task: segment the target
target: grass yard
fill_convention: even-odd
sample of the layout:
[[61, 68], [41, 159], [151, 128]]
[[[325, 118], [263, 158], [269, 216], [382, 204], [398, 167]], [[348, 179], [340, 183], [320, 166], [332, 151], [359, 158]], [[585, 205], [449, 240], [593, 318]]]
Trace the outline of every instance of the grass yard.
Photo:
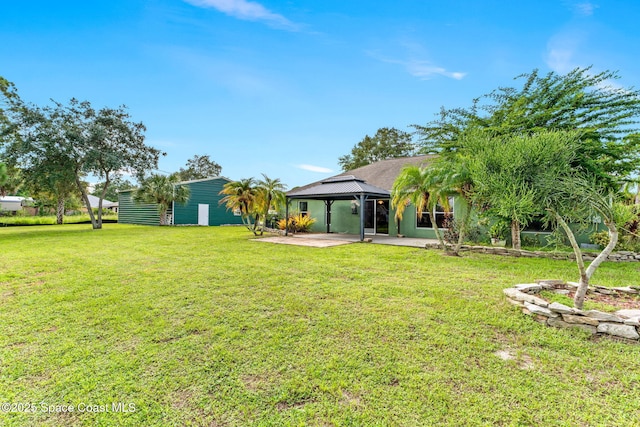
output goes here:
[[[56, 215], [50, 215], [48, 216], [0, 216], [0, 227], [11, 225], [56, 225]], [[73, 224], [85, 222], [90, 222], [90, 216], [87, 214], [82, 214], [78, 215], [70, 215], [64, 216], [64, 224]], [[113, 221], [118, 219], [117, 214], [109, 214], [103, 215], [102, 219], [105, 221]]]
[[[15, 404], [0, 414], [0, 425], [183, 426], [338, 426], [501, 425], [634, 426], [640, 423], [640, 346], [608, 340], [592, 340], [582, 332], [546, 328], [523, 315], [503, 298], [502, 288], [540, 278], [577, 279], [575, 264], [563, 261], [470, 255], [460, 258], [443, 256], [437, 251], [366, 244], [354, 244], [329, 248], [313, 248], [252, 242], [250, 233], [240, 227], [149, 227], [106, 224], [102, 231], [92, 231], [89, 225], [0, 228], [0, 401]], [[640, 285], [640, 263], [603, 264], [592, 282], [605, 285]], [[516, 357], [506, 361], [495, 354], [502, 351]], [[73, 405], [75, 412], [59, 412], [65, 405]], [[10, 411], [36, 408], [34, 413]]]

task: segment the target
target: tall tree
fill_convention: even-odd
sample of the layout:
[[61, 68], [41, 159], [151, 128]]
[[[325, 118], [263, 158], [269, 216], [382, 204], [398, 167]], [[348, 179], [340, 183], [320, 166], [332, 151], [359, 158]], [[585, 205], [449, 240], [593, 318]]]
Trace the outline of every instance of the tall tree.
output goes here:
[[352, 148], [351, 153], [339, 158], [339, 163], [344, 171], [350, 170], [379, 161], [394, 158], [413, 156], [416, 148], [409, 133], [393, 128], [385, 128], [379, 128], [373, 137], [367, 136]]
[[[79, 102], [80, 112], [89, 115], [88, 127], [85, 131], [86, 142], [73, 145], [84, 150], [80, 156], [83, 163], [82, 171], [91, 173], [103, 180], [105, 185], [99, 197], [98, 216], [95, 224], [97, 229], [102, 227], [102, 202], [113, 178], [120, 177], [124, 171], [142, 177], [146, 171], [157, 168], [158, 159], [162, 153], [158, 150], [145, 144], [144, 132], [146, 128], [142, 122], [133, 122], [125, 106], [121, 106], [117, 109], [105, 107], [95, 112], [88, 103], [84, 106]], [[83, 195], [89, 209], [87, 193], [82, 191]], [[68, 108], [75, 108], [72, 102]]]
[[530, 134], [545, 130], [581, 130], [579, 152], [573, 163], [604, 181], [610, 189], [617, 189], [620, 182], [640, 167], [640, 137], [638, 128], [640, 109], [640, 91], [631, 88], [623, 89], [616, 86], [613, 82], [620, 77], [614, 72], [593, 73], [590, 68], [578, 68], [565, 75], [560, 75], [552, 72], [542, 76], [538, 70], [517, 76], [524, 83], [519, 87], [502, 87], [474, 100], [470, 108], [441, 109], [440, 118], [423, 126], [415, 125], [420, 137], [421, 151], [426, 153], [454, 151], [459, 149], [459, 141], [468, 130], [478, 128], [490, 131], [495, 136]]
[[[81, 102], [73, 99], [66, 105], [54, 101], [54, 106], [40, 107], [24, 103], [9, 84], [2, 92], [7, 108], [4, 113], [9, 113], [8, 125], [3, 127], [3, 141], [9, 140], [8, 152], [17, 165], [26, 169], [42, 169], [48, 164], [64, 162], [66, 169], [73, 173], [76, 186], [87, 209], [94, 229], [102, 228], [101, 206], [104, 196], [111, 180], [125, 171], [141, 176], [148, 170], [156, 168], [159, 157], [162, 153], [144, 143], [144, 124], [132, 121], [126, 107], [94, 109], [88, 101]], [[105, 186], [100, 199], [97, 219], [93, 214], [82, 179], [83, 174], [92, 173], [105, 181]]]
[[157, 204], [160, 217], [160, 225], [168, 225], [168, 212], [174, 203], [185, 204], [189, 199], [190, 195], [189, 188], [183, 185], [179, 185], [180, 180], [178, 175], [174, 174], [167, 176], [157, 174], [154, 174], [142, 180], [140, 187], [133, 193], [133, 198], [136, 202]]
[[[120, 176], [116, 176], [108, 185], [103, 181], [96, 184], [93, 190], [92, 195], [97, 196], [103, 195], [103, 199], [113, 201], [118, 201], [118, 192], [124, 190], [133, 188], [134, 184], [130, 181]], [[106, 192], [103, 191], [106, 187]]]
[[180, 179], [184, 181], [203, 179], [220, 176], [222, 168], [219, 164], [212, 160], [211, 160], [209, 155], [195, 155], [187, 161], [186, 168], [180, 168], [179, 172]]

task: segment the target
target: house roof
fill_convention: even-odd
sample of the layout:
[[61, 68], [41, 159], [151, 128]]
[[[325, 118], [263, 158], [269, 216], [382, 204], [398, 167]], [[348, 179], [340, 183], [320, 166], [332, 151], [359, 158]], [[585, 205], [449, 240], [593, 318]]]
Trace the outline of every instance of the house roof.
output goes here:
[[[287, 193], [287, 197], [293, 198], [297, 198], [301, 196], [308, 198], [315, 193], [316, 197], [319, 193], [330, 194], [348, 193], [350, 197], [356, 193], [375, 193], [376, 196], [389, 197], [394, 181], [404, 166], [409, 165], [416, 165], [420, 166], [429, 164], [436, 155], [420, 155], [422, 156], [407, 157], [390, 159], [377, 162], [336, 175], [332, 177], [293, 189]], [[329, 187], [324, 187], [329, 184], [336, 184], [335, 186]], [[364, 190], [365, 186], [369, 191]]]
[[21, 202], [26, 200], [29, 201], [33, 201], [33, 199], [20, 196], [3, 196], [5, 197], [0, 197], [0, 202], [13, 202], [13, 203], [17, 202]]
[[[87, 195], [91, 208], [97, 208], [99, 204], [99, 197], [98, 197], [91, 195]], [[103, 208], [107, 206], [104, 205], [110, 204], [114, 203], [113, 202], [106, 199], [103, 199]]]

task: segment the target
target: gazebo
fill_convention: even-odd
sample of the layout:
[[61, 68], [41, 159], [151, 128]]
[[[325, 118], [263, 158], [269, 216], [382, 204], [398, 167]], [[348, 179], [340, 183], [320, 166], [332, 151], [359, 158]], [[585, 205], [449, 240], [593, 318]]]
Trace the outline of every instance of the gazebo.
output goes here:
[[[351, 175], [341, 175], [332, 177], [306, 187], [291, 190], [286, 195], [286, 216], [287, 222], [289, 215], [289, 202], [291, 199], [304, 200], [323, 200], [326, 207], [326, 217], [327, 233], [331, 233], [331, 207], [334, 201], [339, 200], [355, 200], [359, 202], [361, 207], [360, 212], [360, 241], [364, 241], [365, 229], [365, 216], [364, 211], [365, 201], [370, 198], [375, 199], [390, 199], [390, 192], [386, 190], [367, 183], [363, 180]], [[288, 222], [285, 228], [285, 235], [288, 235]]]

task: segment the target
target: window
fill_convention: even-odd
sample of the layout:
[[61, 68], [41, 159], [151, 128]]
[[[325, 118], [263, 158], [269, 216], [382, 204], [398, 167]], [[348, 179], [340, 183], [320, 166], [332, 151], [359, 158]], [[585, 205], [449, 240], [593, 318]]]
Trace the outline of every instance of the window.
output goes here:
[[304, 201], [300, 201], [299, 203], [298, 201], [298, 209], [299, 211], [302, 216], [308, 216], [308, 202]]
[[[449, 198], [450, 211], [446, 212], [444, 208], [439, 204], [437, 205], [436, 210], [436, 223], [439, 228], [446, 228], [446, 219], [454, 217], [453, 206], [453, 198]], [[432, 228], [431, 212], [422, 211], [424, 212], [417, 212], [417, 228]]]

